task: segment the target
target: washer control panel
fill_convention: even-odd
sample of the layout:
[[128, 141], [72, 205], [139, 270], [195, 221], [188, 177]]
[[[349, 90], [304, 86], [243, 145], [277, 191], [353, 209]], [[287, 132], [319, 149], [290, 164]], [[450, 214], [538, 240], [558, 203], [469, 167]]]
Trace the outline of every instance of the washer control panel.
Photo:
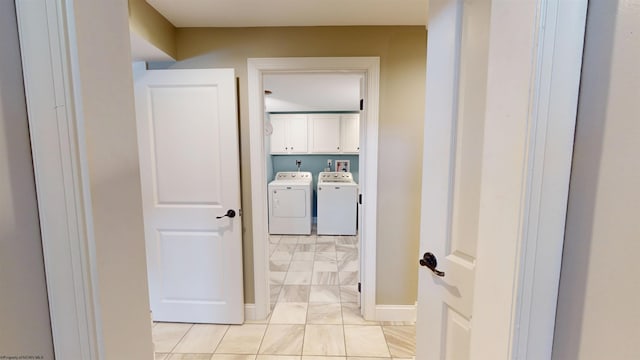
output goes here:
[[279, 180], [307, 180], [311, 179], [312, 176], [310, 172], [278, 172], [276, 175], [276, 179]]
[[319, 182], [332, 182], [349, 183], [353, 183], [353, 175], [349, 172], [320, 172], [318, 179]]

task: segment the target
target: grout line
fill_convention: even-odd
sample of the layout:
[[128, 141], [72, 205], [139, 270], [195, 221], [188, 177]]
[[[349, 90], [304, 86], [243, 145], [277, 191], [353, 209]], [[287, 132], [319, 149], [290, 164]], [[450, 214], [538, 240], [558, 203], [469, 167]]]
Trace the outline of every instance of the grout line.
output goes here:
[[191, 323], [189, 328], [183, 335], [177, 343], [173, 346], [169, 352], [169, 354], [173, 354], [173, 352], [176, 348], [182, 341], [187, 335], [191, 330], [195, 324]]

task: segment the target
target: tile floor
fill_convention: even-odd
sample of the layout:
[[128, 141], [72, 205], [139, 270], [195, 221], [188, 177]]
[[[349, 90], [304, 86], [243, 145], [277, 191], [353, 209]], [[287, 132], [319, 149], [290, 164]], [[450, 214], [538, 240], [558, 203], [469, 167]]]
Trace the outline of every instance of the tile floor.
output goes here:
[[354, 236], [270, 236], [270, 270], [272, 313], [269, 318], [261, 321], [247, 321], [242, 325], [224, 325], [156, 323], [153, 328], [156, 359], [170, 360], [356, 360], [410, 358], [415, 357], [415, 327], [414, 323], [365, 321], [360, 314], [357, 289], [359, 264], [358, 239]]

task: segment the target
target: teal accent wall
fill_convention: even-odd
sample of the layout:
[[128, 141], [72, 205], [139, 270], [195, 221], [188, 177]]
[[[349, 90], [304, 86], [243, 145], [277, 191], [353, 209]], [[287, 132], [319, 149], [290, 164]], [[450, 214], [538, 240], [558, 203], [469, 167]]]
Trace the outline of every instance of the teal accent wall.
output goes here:
[[[271, 155], [273, 170], [268, 182], [273, 180], [277, 172], [284, 171], [297, 171], [296, 160], [302, 160], [300, 171], [308, 171], [312, 173], [313, 181], [313, 216], [315, 217], [317, 213], [316, 199], [316, 194], [318, 175], [327, 165], [328, 158], [334, 161], [330, 171], [335, 171], [335, 160], [350, 160], [350, 169], [356, 183], [359, 183], [359, 155], [327, 155], [323, 154], [317, 155]], [[266, 170], [269, 174], [269, 169]]]

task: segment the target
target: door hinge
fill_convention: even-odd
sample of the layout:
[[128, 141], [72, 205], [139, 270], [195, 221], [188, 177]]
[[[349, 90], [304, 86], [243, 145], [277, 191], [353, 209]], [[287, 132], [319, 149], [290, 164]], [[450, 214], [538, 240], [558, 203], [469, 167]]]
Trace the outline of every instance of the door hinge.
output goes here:
[[364, 108], [364, 99], [360, 99], [360, 110], [362, 111]]
[[362, 194], [359, 194], [358, 204], [359, 203], [361, 206], [363, 202]]
[[359, 281], [358, 286], [358, 292], [361, 293], [361, 284]]
[[239, 209], [238, 212], [239, 216], [242, 216], [243, 214], [243, 213], [242, 209]]

